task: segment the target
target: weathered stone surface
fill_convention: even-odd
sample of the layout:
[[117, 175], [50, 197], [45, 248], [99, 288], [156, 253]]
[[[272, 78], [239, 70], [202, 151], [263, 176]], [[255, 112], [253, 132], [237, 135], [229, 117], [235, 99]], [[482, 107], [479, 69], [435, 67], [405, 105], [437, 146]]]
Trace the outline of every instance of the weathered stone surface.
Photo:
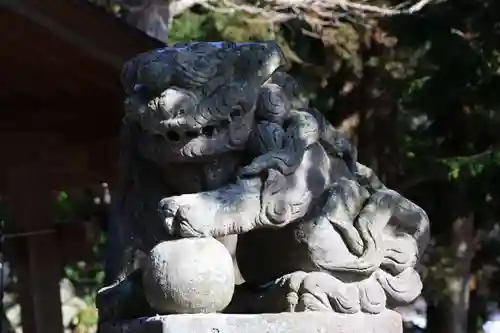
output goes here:
[[362, 313], [352, 314], [342, 314], [331, 312], [327, 313], [323, 312], [284, 313], [276, 314], [242, 315], [208, 314], [178, 315], [162, 316], [145, 318], [119, 324], [102, 324], [99, 333], [402, 333], [402, 323], [400, 315], [389, 310], [376, 315]]
[[[163, 328], [147, 328], [147, 332], [347, 332], [400, 332], [401, 318], [387, 310], [388, 305], [409, 303], [421, 293], [422, 282], [415, 268], [429, 240], [429, 220], [422, 208], [384, 185], [369, 168], [357, 162], [356, 148], [301, 96], [298, 86], [292, 77], [283, 72], [287, 60], [278, 45], [273, 41], [245, 43], [183, 43], [140, 55], [125, 65], [122, 80], [127, 94], [122, 141], [123, 190], [119, 211], [126, 238], [123, 271], [116, 283], [100, 290], [97, 302], [101, 322], [121, 322], [158, 314], [197, 314], [224, 311], [225, 315], [164, 317]], [[143, 332], [142, 325], [162, 325], [157, 318], [122, 332]], [[237, 272], [241, 273], [241, 286], [234, 287]], [[214, 239], [222, 240], [227, 250]]]

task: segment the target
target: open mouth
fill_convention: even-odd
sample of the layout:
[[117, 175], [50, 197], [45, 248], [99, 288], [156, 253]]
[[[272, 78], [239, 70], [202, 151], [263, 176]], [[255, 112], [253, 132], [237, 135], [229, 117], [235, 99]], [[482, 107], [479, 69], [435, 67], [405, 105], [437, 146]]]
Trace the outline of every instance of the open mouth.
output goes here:
[[216, 123], [210, 124], [202, 127], [198, 129], [188, 129], [184, 130], [180, 129], [171, 129], [166, 132], [165, 136], [169, 141], [173, 143], [189, 141], [193, 139], [202, 138], [211, 139], [209, 138], [214, 138], [223, 133], [231, 132], [234, 129], [231, 127], [239, 127], [241, 122], [243, 121], [243, 112], [241, 108], [235, 107], [232, 111], [227, 119], [220, 120]]
[[227, 118], [217, 121], [213, 120], [203, 127], [198, 128], [188, 127], [172, 127], [162, 133], [146, 131], [139, 144], [139, 148], [144, 156], [152, 161], [173, 162], [189, 161], [194, 163], [202, 161], [212, 156], [233, 151], [241, 151], [245, 146], [247, 140], [250, 135], [253, 124], [254, 110], [244, 111], [236, 106], [233, 111]]
[[166, 136], [167, 139], [172, 142], [177, 142], [195, 139], [199, 137], [204, 137], [209, 138], [214, 137], [219, 134], [223, 132], [228, 130], [231, 121], [223, 121], [216, 125], [208, 125], [203, 127], [198, 130], [191, 130], [181, 131], [171, 130], [167, 131]]

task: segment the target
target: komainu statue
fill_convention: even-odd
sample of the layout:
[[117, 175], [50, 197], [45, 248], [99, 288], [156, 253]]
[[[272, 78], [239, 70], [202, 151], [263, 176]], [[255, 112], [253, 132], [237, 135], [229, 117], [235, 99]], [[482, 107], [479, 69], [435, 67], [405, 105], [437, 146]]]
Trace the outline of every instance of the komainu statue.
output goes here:
[[262, 314], [290, 312], [316, 312], [350, 314], [379, 314], [394, 305], [411, 302], [421, 293], [421, 279], [414, 268], [428, 243], [429, 223], [427, 215], [420, 207], [384, 185], [369, 168], [357, 162], [356, 149], [316, 110], [301, 98], [299, 88], [294, 79], [282, 71], [286, 66], [284, 55], [275, 42], [237, 43], [223, 42], [217, 43], [197, 42], [180, 44], [140, 55], [125, 65], [122, 80], [127, 95], [122, 130], [122, 180], [121, 217], [128, 242], [122, 273], [117, 282], [99, 291], [97, 302], [101, 321], [113, 321], [160, 315], [219, 313], [228, 314]]

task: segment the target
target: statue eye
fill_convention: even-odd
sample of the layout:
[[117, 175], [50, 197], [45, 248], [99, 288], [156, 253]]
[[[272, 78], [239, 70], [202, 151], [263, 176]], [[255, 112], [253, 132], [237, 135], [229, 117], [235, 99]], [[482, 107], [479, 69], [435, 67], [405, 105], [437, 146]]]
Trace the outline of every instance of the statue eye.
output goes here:
[[180, 136], [177, 132], [173, 131], [168, 131], [166, 134], [168, 140], [175, 142], [180, 140]]
[[209, 137], [213, 135], [215, 132], [215, 127], [211, 126], [206, 126], [202, 129], [202, 133], [207, 136]]
[[239, 105], [233, 107], [231, 112], [230, 114], [230, 118], [232, 119], [237, 118], [241, 116], [242, 116], [243, 112], [243, 108]]

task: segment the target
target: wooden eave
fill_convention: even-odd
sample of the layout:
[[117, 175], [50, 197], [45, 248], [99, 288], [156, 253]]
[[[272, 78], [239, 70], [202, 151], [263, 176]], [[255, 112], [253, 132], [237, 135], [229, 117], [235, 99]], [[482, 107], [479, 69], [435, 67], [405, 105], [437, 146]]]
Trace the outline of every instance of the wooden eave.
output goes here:
[[116, 136], [122, 109], [123, 94], [119, 79], [120, 70], [125, 61], [140, 53], [163, 46], [163, 44], [101, 9], [83, 0], [0, 0], [0, 34], [3, 44], [0, 50], [0, 131], [34, 131], [59, 132], [63, 135], [81, 136], [90, 130], [94, 137]]
[[57, 233], [38, 234], [41, 230], [54, 230], [52, 208], [54, 189], [86, 186], [102, 181], [113, 182], [117, 175], [118, 133], [122, 112], [123, 94], [119, 78], [121, 68], [125, 61], [140, 53], [162, 46], [162, 44], [84, 0], [0, 0], [0, 106], [0, 195], [9, 205], [9, 221], [4, 231], [12, 234], [29, 232], [33, 236], [14, 238], [9, 245], [10, 260], [15, 263], [19, 285], [23, 331], [33, 333], [63, 333], [59, 284], [61, 271], [61, 252], [72, 251], [61, 247]]

